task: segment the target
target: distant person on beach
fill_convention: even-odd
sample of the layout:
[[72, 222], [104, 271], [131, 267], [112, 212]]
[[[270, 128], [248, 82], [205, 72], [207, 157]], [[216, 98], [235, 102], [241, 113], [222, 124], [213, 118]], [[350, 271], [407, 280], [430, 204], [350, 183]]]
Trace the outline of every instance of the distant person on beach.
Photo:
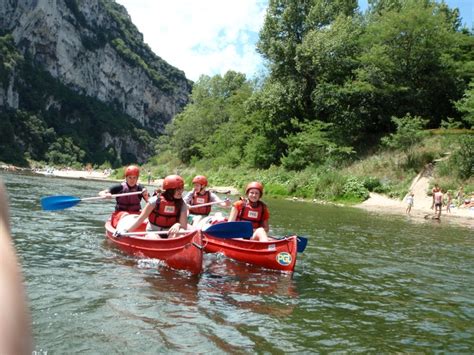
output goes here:
[[205, 206], [196, 208], [193, 208], [193, 205], [199, 205], [213, 202], [220, 203], [222, 207], [230, 207], [230, 201], [227, 199], [222, 201], [219, 196], [205, 188], [209, 185], [206, 176], [201, 175], [197, 175], [192, 179], [193, 186], [193, 190], [189, 192], [184, 196], [183, 200], [188, 206], [190, 215], [192, 219], [192, 225], [196, 226], [202, 218], [207, 216], [211, 213], [212, 205]]
[[269, 223], [269, 219], [270, 215], [267, 206], [261, 200], [264, 191], [263, 186], [260, 182], [255, 181], [248, 184], [245, 191], [247, 198], [235, 202], [232, 207], [228, 221], [248, 221], [252, 222], [254, 231], [251, 240], [268, 241]]
[[459, 207], [464, 208], [469, 208], [474, 207], [474, 194], [472, 194], [471, 198], [465, 198], [463, 204]]
[[150, 185], [152, 180], [152, 177], [151, 172], [149, 169], [147, 172], [147, 177], [148, 185]]
[[456, 195], [457, 205], [457, 206], [461, 206], [464, 202], [464, 189], [461, 185]]
[[448, 190], [446, 194], [446, 211], [447, 213], [451, 213], [450, 206], [451, 208], [452, 200], [452, 194], [451, 190]]
[[443, 192], [440, 190], [439, 190], [435, 192], [433, 196], [435, 211], [435, 218], [440, 218], [443, 204]]
[[435, 206], [435, 193], [440, 191], [440, 188], [438, 184], [435, 184], [432, 190], [432, 203], [431, 208], [432, 210]]
[[140, 214], [131, 225], [123, 228], [117, 228], [117, 237], [128, 232], [132, 232], [141, 225], [146, 218], [148, 218], [148, 222], [146, 230], [150, 232], [157, 231], [168, 231], [168, 235], [159, 235], [163, 238], [175, 238], [181, 230], [186, 230], [187, 226], [187, 219], [188, 209], [182, 198], [184, 187], [184, 181], [181, 176], [175, 175], [168, 175], [163, 181], [162, 187], [164, 192], [151, 197], [148, 201], [145, 207]]
[[[120, 212], [121, 211], [138, 214], [141, 210], [141, 200], [144, 199], [147, 203], [149, 195], [145, 187], [138, 183], [138, 179], [140, 174], [140, 169], [134, 165], [130, 165], [124, 170], [125, 181], [120, 184], [115, 185], [105, 190], [100, 191], [99, 195], [103, 197], [109, 198], [113, 195], [124, 193], [142, 191], [141, 194], [117, 197], [115, 211]], [[112, 220], [112, 226], [116, 226], [117, 221], [120, 217], [117, 213], [116, 218]]]
[[410, 192], [407, 197], [406, 200], [407, 203], [406, 214], [410, 214], [412, 208], [414, 204], [414, 193], [412, 192]]
[[31, 330], [31, 321], [27, 304], [23, 282], [18, 262], [13, 245], [10, 232], [8, 199], [2, 182], [0, 180], [0, 354], [31, 354], [33, 349]]

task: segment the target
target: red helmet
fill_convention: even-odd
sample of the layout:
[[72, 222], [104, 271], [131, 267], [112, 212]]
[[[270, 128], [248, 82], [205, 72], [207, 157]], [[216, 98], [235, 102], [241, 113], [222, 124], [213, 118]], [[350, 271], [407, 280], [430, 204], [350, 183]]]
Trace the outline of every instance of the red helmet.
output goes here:
[[208, 181], [206, 177], [202, 175], [198, 175], [193, 178], [192, 183], [197, 183], [201, 185], [202, 187], [206, 187], [208, 185]]
[[167, 175], [163, 181], [163, 186], [162, 186], [164, 190], [175, 189], [180, 188], [184, 188], [184, 181], [182, 177], [178, 175], [169, 175], [168, 177]]
[[259, 182], [257, 182], [253, 181], [255, 182], [250, 182], [247, 186], [245, 190], [245, 194], [247, 195], [248, 191], [251, 189], [256, 189], [260, 191], [261, 197], [263, 194], [263, 185]]
[[134, 165], [131, 165], [126, 168], [124, 173], [125, 177], [130, 176], [136, 176], [138, 177], [140, 173], [140, 168]]

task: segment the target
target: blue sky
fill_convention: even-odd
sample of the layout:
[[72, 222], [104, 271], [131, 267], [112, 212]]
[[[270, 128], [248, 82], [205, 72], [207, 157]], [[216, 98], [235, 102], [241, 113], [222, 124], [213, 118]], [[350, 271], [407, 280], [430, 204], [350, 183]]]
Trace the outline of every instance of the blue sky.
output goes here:
[[[223, 74], [229, 70], [245, 73], [249, 78], [259, 74], [262, 70], [262, 59], [255, 49], [255, 44], [258, 38], [258, 33], [263, 23], [268, 0], [119, 0], [115, 0], [126, 8], [131, 17], [133, 22], [144, 36], [144, 40], [156, 54], [172, 65], [184, 71], [188, 79], [195, 81], [203, 74], [210, 75]], [[463, 24], [470, 28], [474, 28], [474, 0], [445, 0], [451, 8], [456, 7], [460, 9]], [[367, 9], [367, 0], [359, 0], [359, 4], [362, 10]]]

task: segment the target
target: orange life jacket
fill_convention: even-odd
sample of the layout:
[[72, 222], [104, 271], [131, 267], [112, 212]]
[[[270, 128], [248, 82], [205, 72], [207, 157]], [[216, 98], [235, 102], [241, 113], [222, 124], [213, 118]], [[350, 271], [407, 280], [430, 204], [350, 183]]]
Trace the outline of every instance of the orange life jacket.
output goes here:
[[252, 207], [248, 200], [244, 200], [242, 205], [242, 209], [237, 217], [237, 221], [248, 221], [252, 222], [253, 228], [256, 229], [263, 226], [264, 213], [266, 206], [262, 201], [258, 201], [256, 207]]
[[149, 222], [155, 225], [163, 228], [167, 228], [178, 222], [179, 222], [180, 214], [183, 201], [182, 199], [178, 200], [169, 201], [162, 195], [160, 195], [155, 207], [150, 214], [148, 218]]
[[195, 208], [191, 206], [194, 205], [202, 204], [210, 202], [210, 192], [208, 191], [204, 191], [206, 192], [202, 195], [198, 193], [194, 192], [193, 197], [191, 202], [190, 211], [191, 214], [200, 215], [204, 215], [206, 216], [210, 214], [211, 210], [211, 206], [206, 206]]

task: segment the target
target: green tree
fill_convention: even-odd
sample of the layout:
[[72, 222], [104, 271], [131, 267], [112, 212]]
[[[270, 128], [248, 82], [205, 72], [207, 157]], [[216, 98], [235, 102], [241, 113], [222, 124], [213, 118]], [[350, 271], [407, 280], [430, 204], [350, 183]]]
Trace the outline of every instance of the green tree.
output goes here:
[[[383, 114], [381, 124], [386, 127], [390, 116], [404, 116], [407, 112], [428, 118], [431, 127], [437, 127], [443, 118], [456, 116], [451, 100], [459, 98], [465, 86], [458, 71], [457, 59], [460, 55], [459, 50], [460, 41], [465, 35], [454, 30], [452, 16], [448, 17], [446, 8], [431, 0], [402, 0], [398, 1], [378, 1], [369, 17], [366, 32], [360, 39], [364, 50], [360, 58], [361, 65], [357, 73], [357, 80], [367, 83], [373, 94], [380, 103]], [[371, 114], [378, 115], [377, 109]]]
[[401, 150], [405, 152], [409, 152], [415, 144], [420, 142], [421, 139], [427, 135], [426, 131], [423, 131], [424, 126], [427, 124], [427, 120], [417, 116], [412, 117], [410, 114], [408, 114], [402, 118], [392, 117], [392, 120], [396, 126], [396, 132], [382, 139], [382, 143], [391, 148]]
[[460, 138], [459, 144], [459, 148], [454, 153], [452, 157], [456, 167], [458, 176], [462, 179], [468, 179], [474, 176], [474, 135], [466, 135]]
[[[218, 159], [219, 163], [234, 165], [241, 161], [245, 144], [252, 129], [245, 108], [245, 103], [254, 91], [251, 83], [247, 81], [244, 74], [230, 71], [223, 76], [217, 75], [213, 77], [201, 76], [194, 86], [190, 103], [183, 112], [176, 116], [174, 120], [166, 129], [171, 138], [161, 140], [158, 146], [159, 151], [167, 150], [167, 146], [173, 151], [177, 152], [178, 157], [185, 163], [189, 163], [194, 159]], [[221, 157], [227, 156], [229, 161]]]
[[301, 130], [299, 133], [293, 134], [283, 139], [288, 145], [288, 154], [281, 158], [283, 167], [289, 170], [301, 170], [309, 166], [316, 166], [330, 160], [339, 161], [343, 158], [347, 158], [353, 151], [351, 147], [340, 147], [330, 139], [329, 129], [333, 125], [317, 121], [313, 121], [306, 123], [295, 123]]
[[464, 94], [463, 98], [456, 102], [455, 105], [458, 110], [464, 114], [463, 118], [468, 124], [472, 129], [474, 126], [474, 81], [471, 81], [468, 88]]
[[71, 138], [67, 137], [62, 137], [55, 141], [51, 146], [46, 156], [47, 160], [52, 164], [58, 165], [69, 166], [82, 162], [85, 156], [85, 152], [75, 145]]

